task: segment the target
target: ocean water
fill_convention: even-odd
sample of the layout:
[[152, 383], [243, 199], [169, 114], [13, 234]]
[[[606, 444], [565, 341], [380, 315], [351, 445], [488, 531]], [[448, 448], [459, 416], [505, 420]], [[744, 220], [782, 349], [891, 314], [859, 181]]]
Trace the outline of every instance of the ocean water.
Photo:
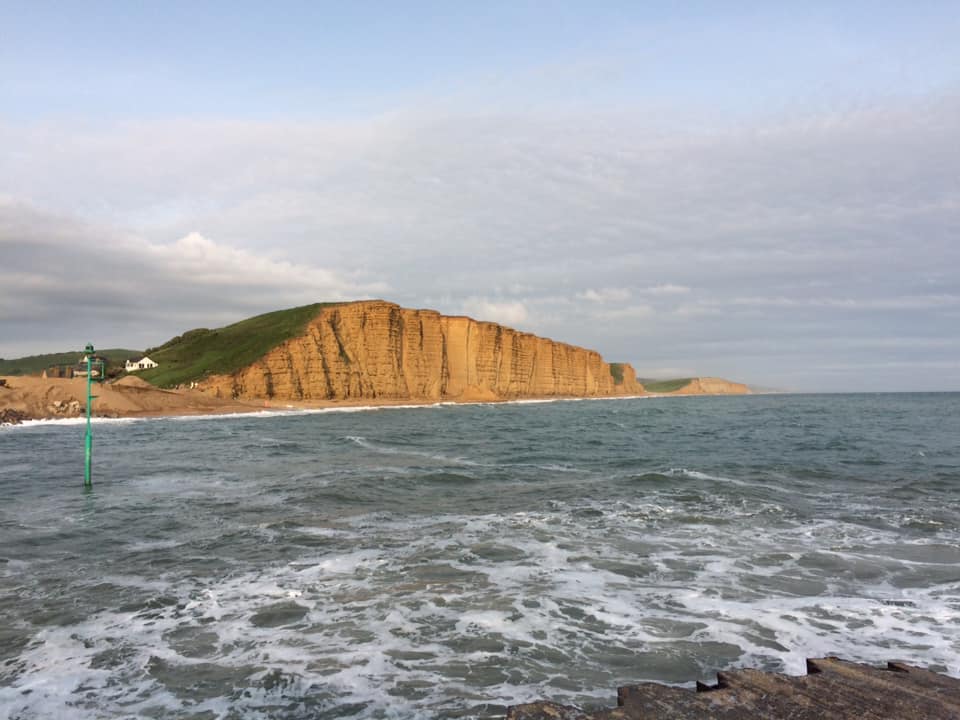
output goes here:
[[614, 705], [617, 685], [647, 680], [681, 684], [714, 680], [715, 671], [743, 666], [802, 674], [806, 657], [832, 654], [874, 664], [898, 658], [960, 677], [960, 393], [666, 398], [434, 407], [95, 423], [95, 489], [85, 493], [82, 486], [82, 424], [42, 423], [0, 429], [0, 718], [341, 718], [500, 717], [508, 704], [542, 698], [590, 706]]

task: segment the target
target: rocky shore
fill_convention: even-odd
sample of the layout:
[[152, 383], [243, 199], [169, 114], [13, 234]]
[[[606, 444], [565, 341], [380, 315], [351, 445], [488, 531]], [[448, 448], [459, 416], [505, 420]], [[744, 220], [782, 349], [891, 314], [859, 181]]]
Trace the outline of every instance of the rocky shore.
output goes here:
[[807, 659], [807, 676], [791, 676], [749, 669], [720, 672], [714, 685], [696, 682], [696, 691], [650, 682], [619, 687], [616, 708], [588, 711], [546, 700], [508, 707], [507, 720], [645, 720], [655, 718], [690, 720], [713, 718], [728, 720], [823, 720], [830, 718], [837, 720], [910, 720], [921, 717], [930, 720], [954, 720], [960, 716], [960, 680], [900, 662], [890, 661], [885, 668], [828, 658]]
[[29, 418], [25, 412], [9, 408], [0, 409], [0, 425], [13, 425], [21, 423]]

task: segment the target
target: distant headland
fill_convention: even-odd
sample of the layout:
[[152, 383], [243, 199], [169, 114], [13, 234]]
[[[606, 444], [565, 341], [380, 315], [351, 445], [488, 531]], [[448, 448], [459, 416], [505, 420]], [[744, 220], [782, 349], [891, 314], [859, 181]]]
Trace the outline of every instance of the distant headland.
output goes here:
[[[112, 373], [126, 376], [106, 382], [94, 409], [94, 415], [131, 416], [254, 411], [269, 407], [309, 407], [449, 402], [492, 402], [527, 399], [624, 397], [657, 394], [749, 394], [748, 386], [716, 378], [688, 378], [666, 381], [639, 381], [629, 363], [607, 363], [598, 352], [462, 316], [445, 316], [434, 310], [407, 309], [383, 300], [350, 302], [316, 304], [263, 314], [220, 329], [194, 329], [144, 352], [123, 351], [131, 357], [111, 358]], [[0, 410], [8, 420], [79, 416], [82, 408], [84, 380], [75, 378], [70, 368], [43, 365], [43, 360], [24, 358], [19, 361], [2, 361], [7, 368], [28, 368], [30, 376], [7, 377], [0, 385]], [[44, 357], [62, 360], [68, 353]]]

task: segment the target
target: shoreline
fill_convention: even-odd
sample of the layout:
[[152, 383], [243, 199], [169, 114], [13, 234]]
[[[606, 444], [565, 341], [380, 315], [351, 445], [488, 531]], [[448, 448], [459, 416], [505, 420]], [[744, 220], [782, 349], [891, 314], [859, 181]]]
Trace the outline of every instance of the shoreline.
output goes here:
[[[373, 410], [387, 408], [421, 408], [451, 405], [530, 404], [562, 401], [636, 399], [662, 397], [689, 397], [703, 395], [723, 395], [732, 393], [651, 393], [593, 396], [550, 396], [503, 398], [471, 397], [437, 400], [401, 398], [311, 400], [282, 400], [266, 398], [243, 400], [217, 398], [198, 390], [170, 390], [157, 388], [133, 376], [127, 376], [119, 381], [96, 386], [92, 418], [96, 420], [209, 417], [240, 415], [299, 413]], [[69, 423], [85, 420], [86, 379], [39, 378], [27, 376], [3, 376], [7, 383], [0, 387], [0, 425], [58, 421]]]

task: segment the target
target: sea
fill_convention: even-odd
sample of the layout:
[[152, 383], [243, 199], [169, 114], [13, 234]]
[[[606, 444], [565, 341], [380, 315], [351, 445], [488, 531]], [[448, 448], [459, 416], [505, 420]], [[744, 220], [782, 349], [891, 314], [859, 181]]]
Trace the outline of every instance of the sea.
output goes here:
[[695, 681], [714, 682], [716, 671], [747, 667], [803, 675], [806, 657], [834, 656], [875, 665], [898, 659], [960, 678], [960, 393], [647, 398], [281, 412], [231, 416], [94, 421], [94, 487], [83, 489], [83, 424], [75, 421], [33, 422], [0, 430], [0, 717], [18, 720], [57, 718], [498, 718], [509, 705], [544, 698], [588, 708], [614, 706], [619, 685], [649, 681], [692, 687]]

